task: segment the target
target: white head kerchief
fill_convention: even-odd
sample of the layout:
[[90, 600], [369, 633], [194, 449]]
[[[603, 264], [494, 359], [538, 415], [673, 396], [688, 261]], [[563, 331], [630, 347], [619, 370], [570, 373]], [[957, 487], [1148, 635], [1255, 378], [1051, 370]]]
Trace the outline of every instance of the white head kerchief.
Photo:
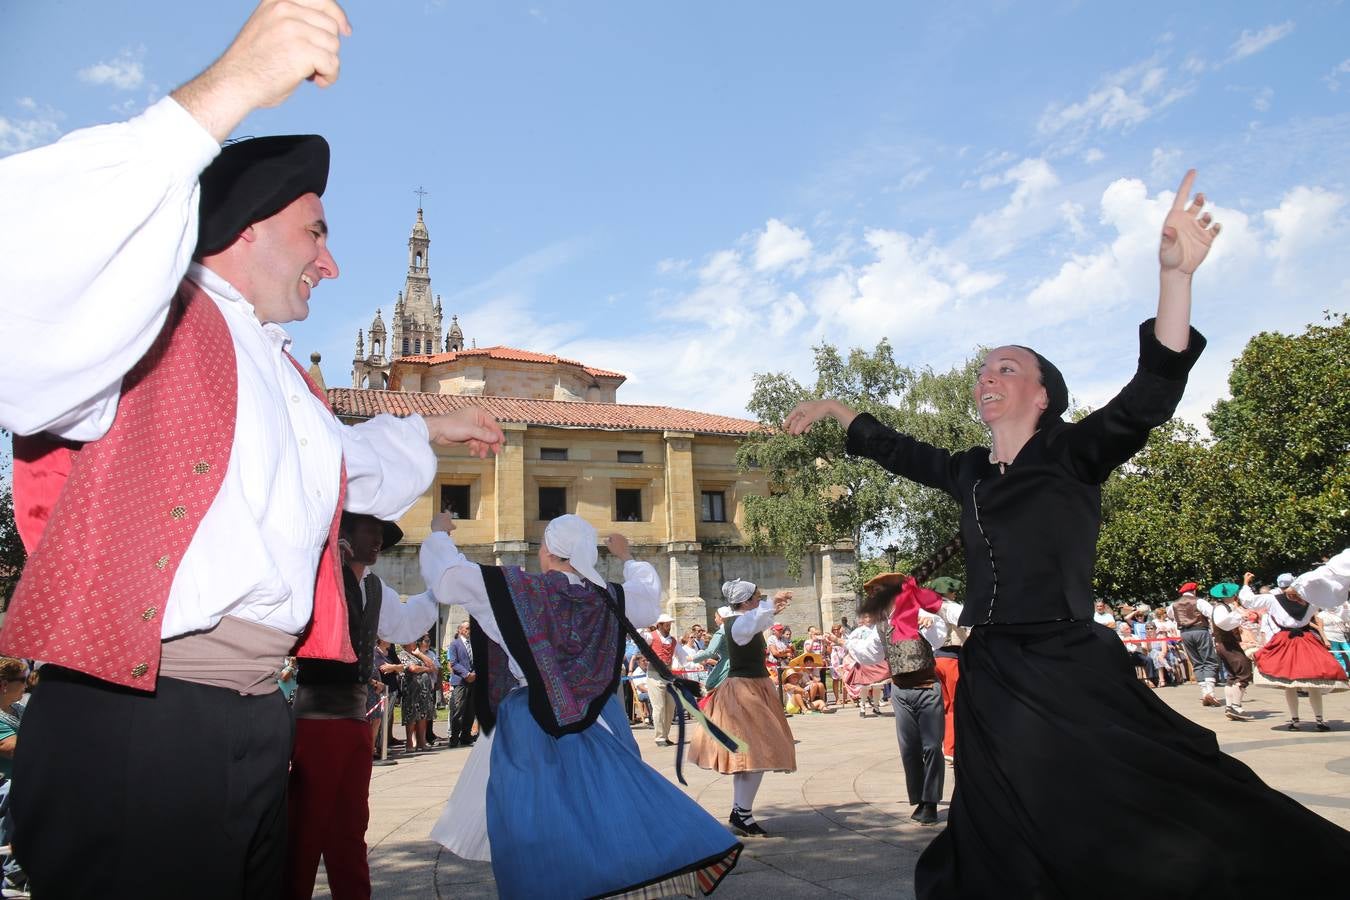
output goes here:
[[750, 599], [756, 591], [756, 585], [750, 582], [738, 579], [723, 583], [722, 592], [730, 607], [734, 607]]
[[602, 589], [606, 589], [606, 584], [595, 568], [598, 557], [597, 533], [594, 527], [578, 516], [567, 514], [555, 518], [549, 522], [544, 534], [544, 544], [550, 553], [569, 562], [578, 574]]

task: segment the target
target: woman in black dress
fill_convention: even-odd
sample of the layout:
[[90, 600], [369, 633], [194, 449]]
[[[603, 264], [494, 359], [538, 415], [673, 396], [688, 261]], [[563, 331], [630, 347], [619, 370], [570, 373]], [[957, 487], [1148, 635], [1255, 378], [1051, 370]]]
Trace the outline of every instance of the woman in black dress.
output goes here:
[[[1220, 752], [1214, 734], [1171, 710], [1137, 679], [1119, 638], [1093, 620], [1092, 578], [1100, 519], [1100, 484], [1143, 446], [1151, 429], [1170, 419], [1206, 340], [1190, 326], [1191, 278], [1218, 233], [1200, 195], [1187, 207], [1194, 171], [1188, 173], [1162, 226], [1158, 314], [1141, 325], [1139, 365], [1134, 377], [1111, 402], [1075, 424], [1060, 420], [1069, 398], [1062, 375], [1048, 360], [1028, 348], [1007, 345], [989, 352], [973, 390], [993, 445], [954, 454], [919, 442], [831, 399], [801, 403], [784, 420], [789, 433], [800, 434], [821, 418], [832, 417], [847, 429], [847, 451], [872, 458], [892, 472], [950, 493], [961, 505], [968, 589], [961, 625], [973, 626], [963, 650], [956, 708], [957, 783], [945, 829], [921, 855], [915, 877], [918, 897], [964, 897], [1315, 896], [1326, 884], [1314, 867], [1242, 865], [1234, 860], [1222, 822], [1244, 821], [1251, 828], [1245, 842], [1275, 859], [1346, 858], [1350, 834], [1263, 784], [1248, 767]], [[1138, 853], [1114, 855], [1099, 852], [1102, 834], [1129, 836]], [[1163, 798], [1177, 815], [1159, 826], [1156, 810]]]

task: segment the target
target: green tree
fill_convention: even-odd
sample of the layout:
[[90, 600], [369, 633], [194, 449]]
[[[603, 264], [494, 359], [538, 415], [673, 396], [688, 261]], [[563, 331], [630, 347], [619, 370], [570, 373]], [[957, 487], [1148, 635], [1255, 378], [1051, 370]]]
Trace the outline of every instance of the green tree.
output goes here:
[[883, 533], [899, 498], [892, 478], [873, 464], [844, 454], [844, 433], [833, 421], [822, 422], [806, 434], [794, 438], [781, 430], [782, 421], [796, 403], [812, 397], [834, 397], [855, 408], [885, 416], [888, 402], [905, 389], [914, 376], [895, 362], [889, 343], [883, 339], [871, 353], [855, 348], [845, 360], [831, 344], [814, 347], [817, 379], [812, 391], [784, 373], [758, 374], [748, 409], [765, 427], [744, 440], [737, 453], [741, 467], [763, 469], [769, 484], [769, 496], [746, 498], [746, 523], [755, 550], [782, 554], [793, 577], [799, 576], [802, 556], [814, 545], [848, 540], [860, 547], [867, 536]]
[[[784, 417], [799, 401], [830, 396], [861, 412], [869, 412], [884, 423], [940, 447], [959, 451], [987, 440], [975, 409], [971, 387], [978, 359], [941, 374], [927, 368], [917, 373], [896, 363], [889, 343], [883, 339], [871, 352], [855, 347], [845, 359], [832, 344], [815, 347], [816, 385], [810, 390], [783, 373], [760, 375], [748, 408], [765, 427], [744, 441], [737, 457], [743, 467], [764, 469], [770, 484], [770, 496], [747, 498], [747, 525], [755, 549], [782, 554], [795, 577], [802, 557], [813, 545], [848, 540], [860, 550], [859, 580], [889, 567], [890, 560], [867, 551], [882, 542], [894, 545], [897, 564], [903, 569], [947, 542], [958, 528], [959, 506], [945, 494], [892, 475], [869, 460], [848, 456], [844, 451], [845, 435], [833, 420], [823, 420], [804, 435], [792, 438], [780, 429]], [[960, 558], [947, 563], [946, 570], [960, 570]]]
[[[26, 559], [26, 555], [15, 524], [11, 478], [12, 467], [8, 452], [0, 455], [0, 600], [6, 609]], [[9, 433], [0, 428], [0, 443], [8, 443]]]
[[1266, 332], [1252, 338], [1234, 365], [1229, 380], [1231, 399], [1217, 402], [1207, 418], [1214, 439], [1213, 449], [1227, 465], [1232, 477], [1231, 491], [1220, 498], [1227, 522], [1220, 523], [1242, 555], [1231, 562], [1238, 576], [1243, 568], [1266, 573], [1307, 564], [1345, 547], [1350, 538], [1350, 314], [1327, 314], [1324, 324], [1310, 324], [1302, 334], [1291, 336]]
[[1105, 485], [1096, 577], [1097, 589], [1112, 598], [1153, 599], [1169, 595], [1179, 583], [1193, 579], [1205, 582], [1238, 580], [1245, 570], [1266, 574], [1303, 567], [1350, 543], [1350, 360], [1350, 318], [1339, 314], [1294, 336], [1262, 332], [1251, 339], [1229, 375], [1230, 399], [1218, 401], [1207, 417], [1212, 436], [1203, 440], [1196, 430], [1175, 422], [1155, 431], [1144, 450]]

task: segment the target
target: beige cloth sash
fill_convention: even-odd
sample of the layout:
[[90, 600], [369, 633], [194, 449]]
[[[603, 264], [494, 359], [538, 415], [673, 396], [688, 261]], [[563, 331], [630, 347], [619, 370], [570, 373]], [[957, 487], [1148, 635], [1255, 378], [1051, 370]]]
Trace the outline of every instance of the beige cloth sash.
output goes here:
[[264, 695], [278, 690], [277, 679], [284, 660], [296, 644], [297, 636], [264, 625], [227, 615], [213, 628], [164, 641], [161, 645], [160, 676], [232, 690], [244, 695]]

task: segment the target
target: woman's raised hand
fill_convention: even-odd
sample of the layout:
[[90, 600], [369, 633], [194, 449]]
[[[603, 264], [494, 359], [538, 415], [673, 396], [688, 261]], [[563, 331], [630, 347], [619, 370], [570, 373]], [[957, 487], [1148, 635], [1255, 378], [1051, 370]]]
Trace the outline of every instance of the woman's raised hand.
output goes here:
[[827, 400], [804, 401], [796, 405], [784, 420], [784, 429], [788, 434], [795, 435], [803, 434], [816, 422], [827, 417], [833, 417], [846, 429], [858, 414], [836, 400]]
[[1189, 206], [1187, 204], [1197, 171], [1192, 169], [1186, 173], [1163, 225], [1159, 254], [1160, 265], [1163, 270], [1176, 270], [1183, 274], [1192, 274], [1205, 259], [1214, 240], [1222, 230], [1220, 223], [1212, 221], [1211, 213], [1203, 211], [1205, 200], [1204, 193], [1197, 193]]

